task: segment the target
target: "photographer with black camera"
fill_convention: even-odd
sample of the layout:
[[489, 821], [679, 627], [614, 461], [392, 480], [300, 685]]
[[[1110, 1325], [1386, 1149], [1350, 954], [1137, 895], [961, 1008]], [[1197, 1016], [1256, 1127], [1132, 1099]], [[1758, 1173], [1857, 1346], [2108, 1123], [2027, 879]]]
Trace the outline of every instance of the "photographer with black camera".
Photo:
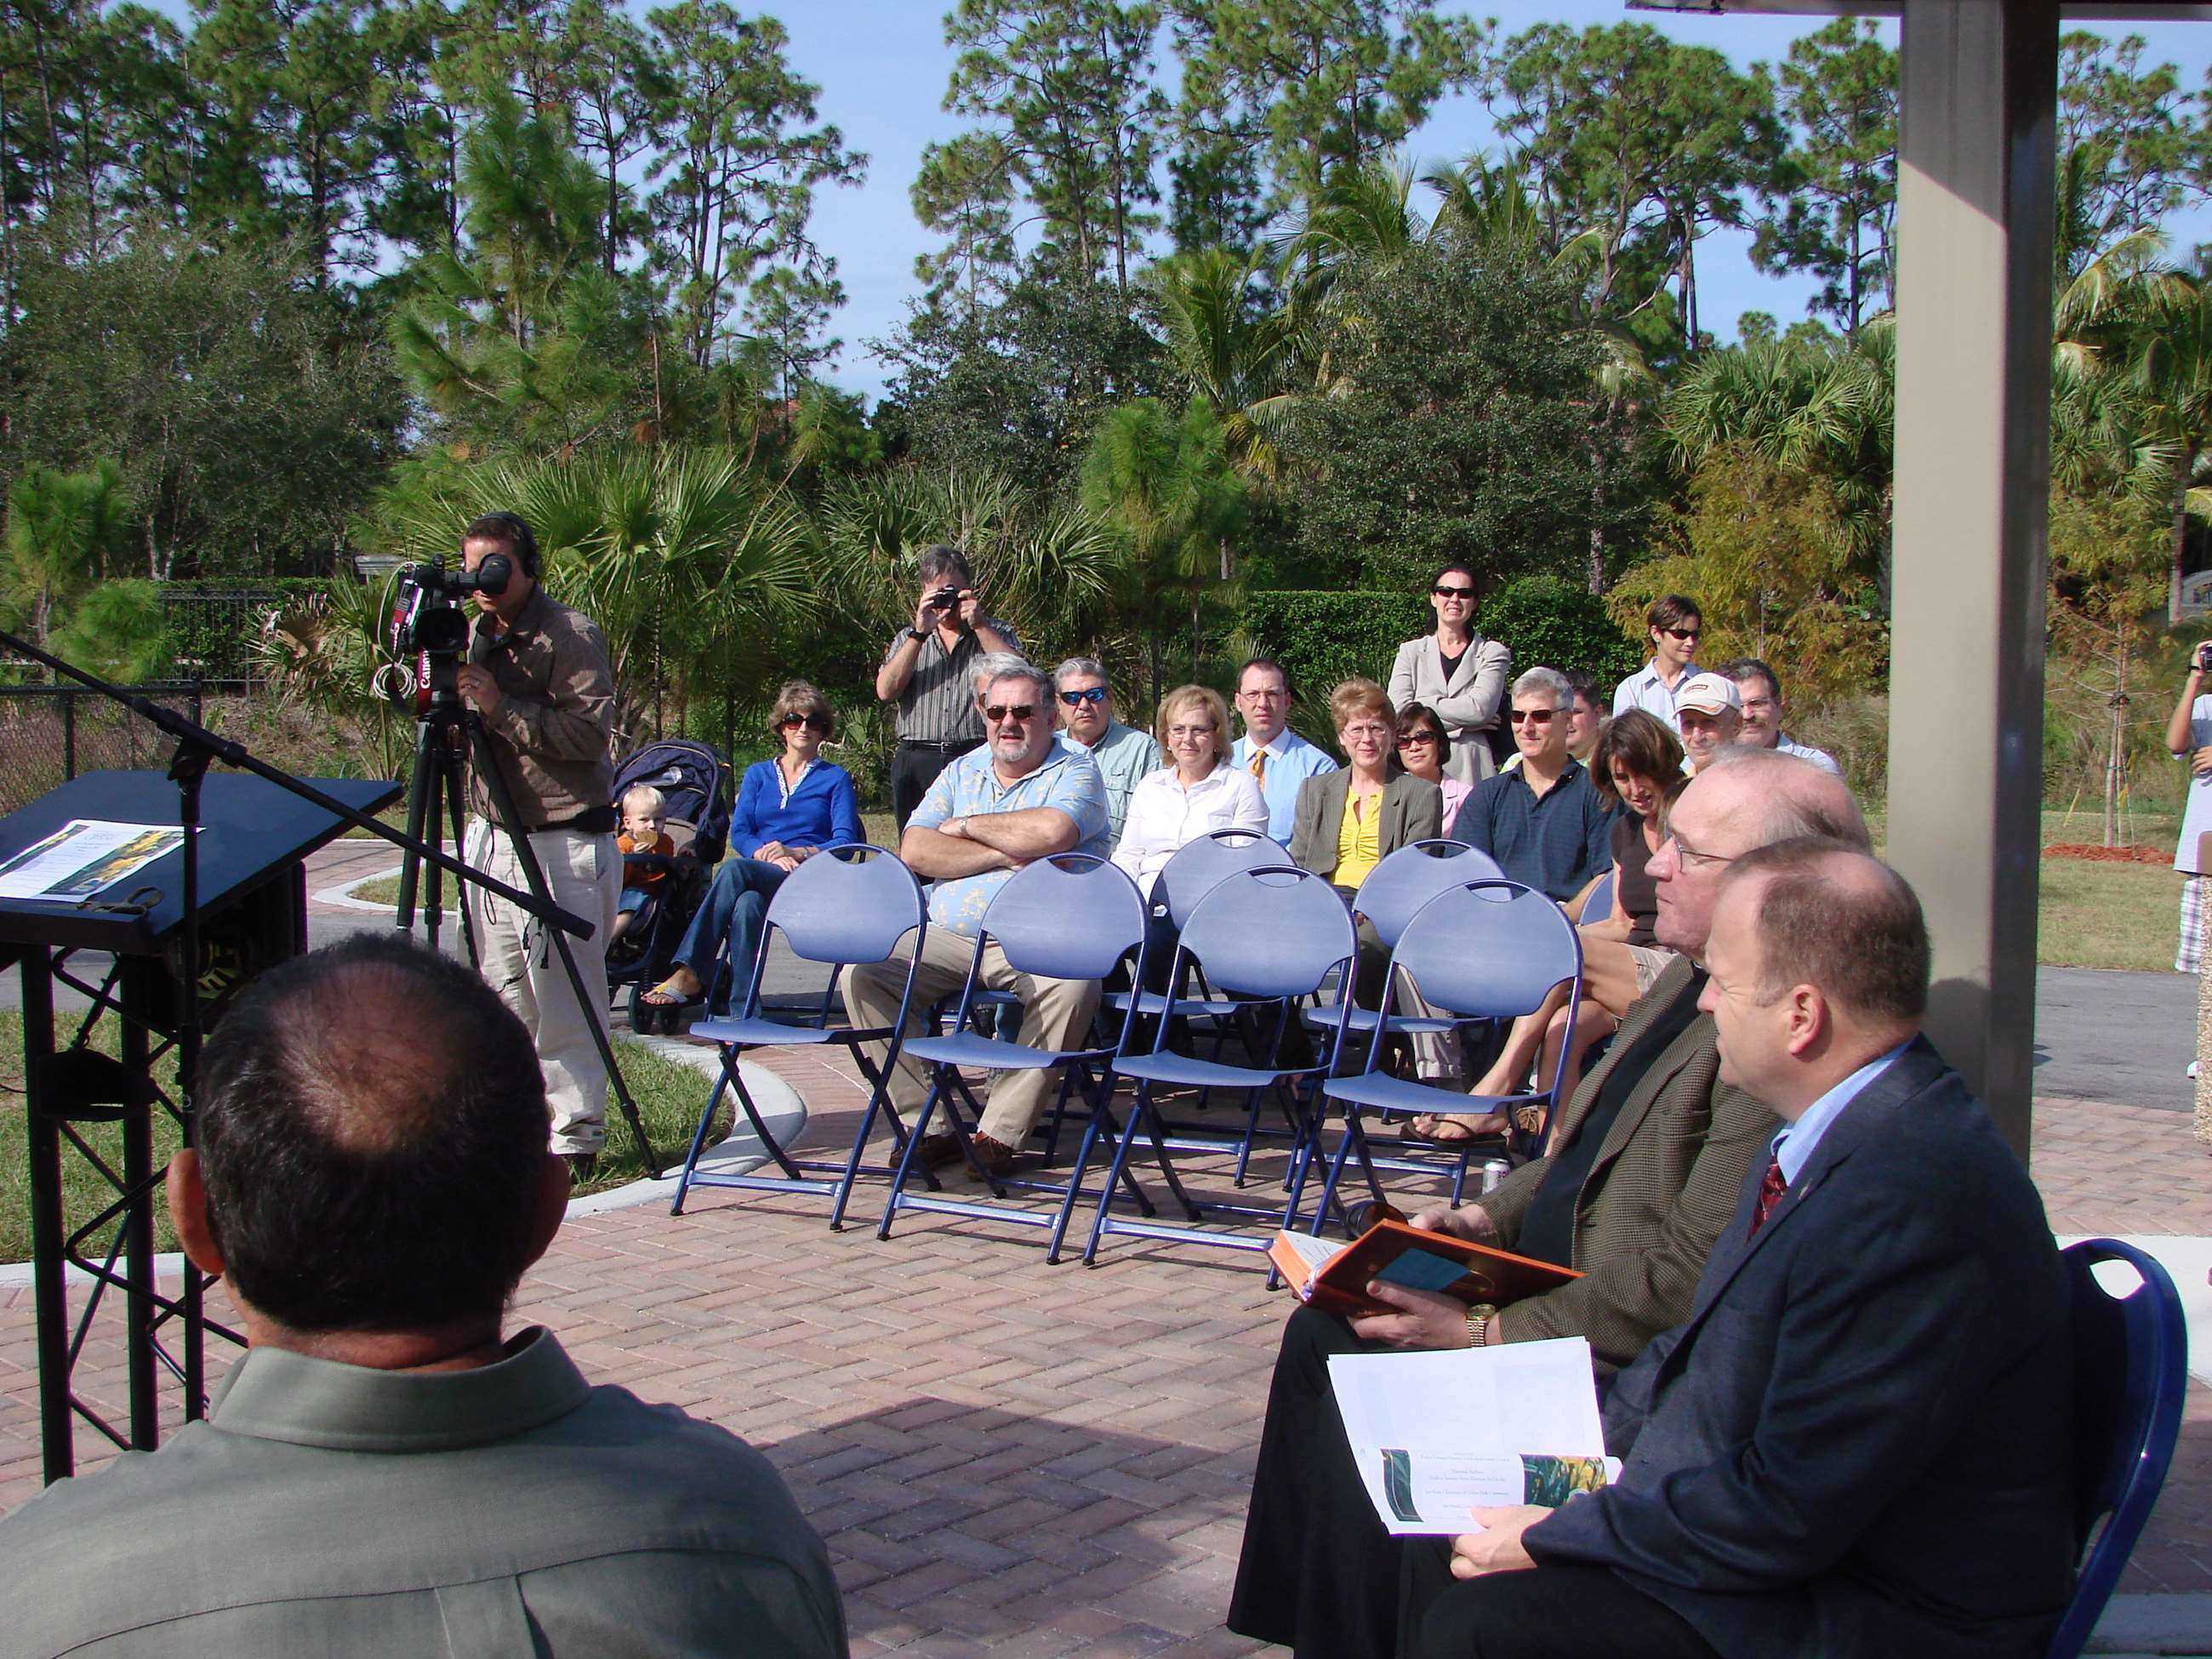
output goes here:
[[981, 653], [1021, 653], [1020, 642], [1010, 626], [982, 615], [972, 572], [964, 557], [952, 547], [937, 544], [924, 550], [917, 561], [921, 587], [913, 624], [894, 637], [876, 678], [878, 701], [896, 704], [897, 743], [890, 773], [896, 822], [902, 831], [931, 785], [951, 762], [980, 744], [986, 732], [969, 680], [972, 662]]
[[[593, 925], [592, 938], [570, 941], [583, 985], [604, 987], [605, 945], [617, 913], [622, 868], [611, 799], [614, 682], [605, 637], [591, 619], [552, 599], [539, 584], [537, 544], [529, 525], [513, 513], [491, 513], [471, 522], [462, 537], [463, 568], [476, 580], [477, 623], [454, 685], [477, 715], [516, 818], [544, 873], [548, 896], [562, 908]], [[578, 1180], [588, 1176], [605, 1138], [606, 1073], [592, 1028], [602, 1010], [581, 1006], [545, 927], [516, 907], [471, 883], [464, 895], [477, 940], [481, 972], [532, 1033], [551, 1105], [550, 1151], [567, 1158]], [[485, 780], [472, 764], [467, 792], [471, 818], [463, 854], [470, 866], [515, 888], [527, 890], [526, 876]]]

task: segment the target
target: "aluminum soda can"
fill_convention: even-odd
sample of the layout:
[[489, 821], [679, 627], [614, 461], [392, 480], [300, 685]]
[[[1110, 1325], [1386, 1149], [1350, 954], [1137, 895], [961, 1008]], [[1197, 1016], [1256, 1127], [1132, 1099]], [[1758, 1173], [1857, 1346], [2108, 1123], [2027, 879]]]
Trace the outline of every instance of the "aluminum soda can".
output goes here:
[[1485, 1160], [1480, 1167], [1480, 1193], [1486, 1194], [1494, 1190], [1506, 1177], [1511, 1167], [1508, 1160], [1502, 1158], [1492, 1158]]

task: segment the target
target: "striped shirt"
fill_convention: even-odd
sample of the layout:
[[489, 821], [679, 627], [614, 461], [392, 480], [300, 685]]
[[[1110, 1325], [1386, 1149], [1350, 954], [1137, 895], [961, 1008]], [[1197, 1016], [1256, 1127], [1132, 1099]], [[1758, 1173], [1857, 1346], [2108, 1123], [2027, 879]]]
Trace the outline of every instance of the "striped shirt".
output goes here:
[[[923, 636], [913, 673], [896, 700], [896, 736], [902, 742], [939, 744], [981, 742], [987, 734], [970, 682], [974, 660], [981, 651], [973, 630], [963, 630], [950, 653], [945, 647], [939, 630], [933, 629]], [[1022, 647], [1012, 629], [1002, 622], [986, 617], [983, 623], [1001, 635], [1017, 653]], [[887, 663], [914, 632], [910, 627], [895, 635], [883, 659]]]

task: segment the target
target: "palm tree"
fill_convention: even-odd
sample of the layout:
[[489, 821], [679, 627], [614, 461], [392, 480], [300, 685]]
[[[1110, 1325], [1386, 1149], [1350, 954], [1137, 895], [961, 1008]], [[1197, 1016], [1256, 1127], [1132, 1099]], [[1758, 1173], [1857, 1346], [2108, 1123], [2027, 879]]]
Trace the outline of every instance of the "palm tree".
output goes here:
[[126, 528], [128, 503], [118, 465], [103, 459], [84, 471], [71, 473], [35, 464], [25, 467], [9, 486], [7, 504], [5, 585], [10, 605], [22, 612], [34, 643], [44, 648], [60, 625], [62, 611], [100, 575], [107, 556], [121, 549]]
[[1113, 410], [1100, 424], [1085, 454], [1079, 480], [1083, 501], [1098, 518], [1112, 525], [1121, 544], [1122, 613], [1137, 620], [1147, 642], [1152, 701], [1163, 694], [1165, 633], [1188, 619], [1190, 676], [1197, 678], [1207, 609], [1233, 610], [1240, 595], [1230, 573], [1228, 546], [1243, 519], [1245, 486], [1231, 463], [1224, 428], [1207, 403], [1194, 400], [1179, 417], [1155, 398], [1142, 398]]
[[1277, 436], [1293, 404], [1302, 338], [1297, 318], [1267, 283], [1264, 257], [1210, 247], [1174, 256], [1154, 267], [1152, 279], [1170, 362], [1193, 398], [1205, 401], [1220, 418], [1229, 455], [1240, 473], [1255, 483], [1272, 483], [1280, 471]]

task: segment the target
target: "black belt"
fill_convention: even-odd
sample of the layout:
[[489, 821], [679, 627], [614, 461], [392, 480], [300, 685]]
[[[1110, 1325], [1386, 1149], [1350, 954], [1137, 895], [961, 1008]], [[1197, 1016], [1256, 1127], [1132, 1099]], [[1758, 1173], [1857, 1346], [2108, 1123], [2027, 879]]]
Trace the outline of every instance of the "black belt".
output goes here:
[[927, 740], [898, 739], [899, 745], [905, 748], [939, 750], [964, 750], [978, 746], [983, 740], [980, 738], [975, 738], [939, 741]]
[[613, 833], [618, 827], [619, 817], [613, 806], [599, 806], [586, 810], [567, 819], [542, 824], [530, 832], [534, 834], [562, 830], [573, 830], [581, 834], [598, 835]]

